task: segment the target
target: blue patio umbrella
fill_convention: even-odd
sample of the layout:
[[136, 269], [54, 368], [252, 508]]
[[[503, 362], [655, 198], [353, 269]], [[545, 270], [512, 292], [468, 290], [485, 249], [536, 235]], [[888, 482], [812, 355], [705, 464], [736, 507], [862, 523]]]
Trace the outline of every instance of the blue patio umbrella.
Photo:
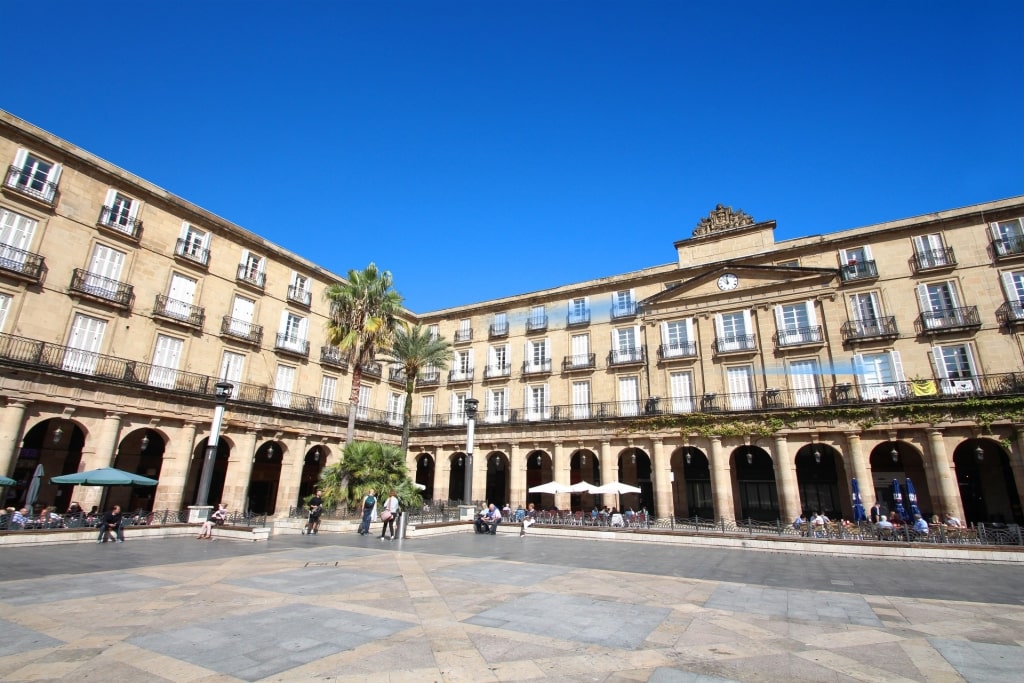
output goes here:
[[854, 517], [854, 521], [857, 522], [865, 521], [867, 518], [860, 494], [858, 482], [856, 478], [852, 478], [851, 482], [852, 498], [852, 504]]
[[13, 486], [17, 483], [14, 479], [4, 476], [0, 476], [0, 486]]
[[920, 509], [917, 503], [917, 493], [911, 480], [908, 476], [906, 479], [907, 500], [910, 507], [911, 515], [920, 515], [921, 513]]
[[901, 488], [897, 479], [893, 479], [892, 488], [893, 486], [893, 493], [894, 507], [895, 511], [899, 513], [901, 519], [906, 519], [907, 515], [903, 503], [903, 498]]

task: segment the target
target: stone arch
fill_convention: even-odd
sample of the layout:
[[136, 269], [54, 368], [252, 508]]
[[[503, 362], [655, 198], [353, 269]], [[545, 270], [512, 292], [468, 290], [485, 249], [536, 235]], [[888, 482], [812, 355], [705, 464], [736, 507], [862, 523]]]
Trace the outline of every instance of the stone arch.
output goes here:
[[652, 461], [649, 454], [641, 448], [635, 447], [627, 447], [620, 451], [617, 458], [618, 472], [618, 481], [641, 489], [641, 493], [621, 494], [618, 498], [618, 506], [620, 510], [627, 510], [632, 509], [638, 511], [645, 509], [652, 511], [656, 509], [654, 491], [652, 479]]
[[[207, 498], [207, 504], [216, 504], [222, 500], [229, 463], [230, 454], [235, 445], [230, 437], [221, 434], [217, 446], [217, 453], [214, 461], [210, 487]], [[186, 483], [185, 489], [189, 494], [184, 501], [187, 505], [196, 504], [209, 436], [198, 441], [193, 451]]]
[[953, 458], [964, 517], [963, 521], [968, 524], [993, 524], [1024, 523], [1019, 497], [1008, 454], [999, 442], [986, 438], [967, 439], [954, 449]]
[[434, 499], [434, 478], [436, 474], [436, 464], [433, 456], [430, 453], [422, 452], [415, 456], [415, 468], [414, 481], [422, 487], [421, 494], [424, 501], [430, 501]]
[[[598, 486], [602, 483], [600, 479], [600, 462], [596, 453], [586, 448], [580, 448], [573, 451], [570, 455], [570, 475], [569, 484], [574, 484], [584, 481]], [[584, 492], [570, 494], [570, 509], [587, 511], [593, 508], [598, 500], [597, 495]]]
[[322, 472], [330, 455], [330, 449], [324, 444], [315, 444], [304, 453], [298, 496], [296, 502], [296, 508], [304, 508], [306, 499], [314, 494]]
[[456, 501], [471, 502], [463, 500], [466, 496], [465, 490], [466, 458], [466, 454], [460, 450], [449, 455], [449, 500]]
[[[872, 449], [869, 459], [876, 496], [881, 504], [884, 514], [891, 516], [896, 509], [892, 481], [897, 480], [905, 497], [906, 491], [906, 479], [910, 478], [916, 490], [919, 506], [923, 515], [928, 518], [936, 511], [921, 451], [913, 445], [905, 441], [887, 441], [877, 445]], [[864, 501], [866, 508], [870, 508], [875, 501]], [[910, 511], [904, 499], [904, 510], [909, 515]]]
[[251, 470], [244, 507], [245, 511], [258, 515], [273, 515], [276, 511], [276, 503], [283, 463], [287, 454], [287, 447], [282, 442], [275, 440], [267, 440], [256, 449]]
[[70, 504], [74, 485], [57, 485], [50, 482], [51, 477], [81, 471], [82, 455], [88, 432], [84, 425], [77, 421], [58, 417], [51, 417], [39, 421], [26, 431], [21, 443], [11, 476], [18, 483], [5, 489], [6, 506], [18, 507], [27, 506], [26, 496], [38, 470], [43, 474], [37, 478], [39, 485], [34, 502], [36, 506], [53, 506], [63, 513]]
[[526, 481], [527, 493], [526, 502], [534, 504], [535, 508], [539, 510], [552, 508], [555, 504], [554, 494], [530, 493], [528, 489], [553, 481], [553, 460], [550, 454], [540, 449], [529, 451], [526, 457]]
[[734, 496], [739, 508], [739, 519], [750, 519], [764, 522], [775, 521], [780, 518], [780, 508], [772, 456], [768, 451], [756, 445], [745, 445], [733, 450], [730, 456], [732, 469], [735, 473], [733, 482], [734, 488]]
[[673, 476], [673, 502], [676, 517], [695, 517], [714, 519], [714, 510], [713, 489], [711, 484], [710, 461], [708, 455], [697, 448], [690, 446], [675, 449], [669, 459]]
[[500, 451], [490, 451], [486, 457], [486, 478], [485, 497], [487, 502], [495, 504], [499, 509], [507, 503], [510, 503], [510, 493], [511, 477], [510, 462], [508, 456]]
[[837, 520], [843, 518], [852, 519], [853, 514], [849, 480], [841, 453], [829, 444], [812, 443], [805, 445], [798, 449], [794, 457], [801, 510], [804, 515], [820, 512], [832, 519]]
[[[163, 458], [169, 438], [160, 430], [144, 427], [135, 429], [125, 434], [118, 446], [112, 466], [118, 469], [148, 477], [159, 481], [163, 465]], [[100, 509], [108, 509], [115, 504], [120, 505], [123, 511], [152, 511], [159, 484], [155, 486], [106, 487]]]

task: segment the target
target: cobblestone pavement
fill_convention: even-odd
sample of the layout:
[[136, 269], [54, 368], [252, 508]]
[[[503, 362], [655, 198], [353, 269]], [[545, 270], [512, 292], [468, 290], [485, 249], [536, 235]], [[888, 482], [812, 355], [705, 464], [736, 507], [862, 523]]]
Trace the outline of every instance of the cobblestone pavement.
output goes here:
[[262, 543], [173, 539], [0, 549], [0, 679], [7, 681], [492, 681], [654, 681], [659, 683], [737, 681], [1019, 681], [1024, 667], [1024, 606], [1019, 588], [1024, 569], [1008, 565], [881, 560], [549, 538], [463, 534], [390, 543], [353, 534], [287, 535]]

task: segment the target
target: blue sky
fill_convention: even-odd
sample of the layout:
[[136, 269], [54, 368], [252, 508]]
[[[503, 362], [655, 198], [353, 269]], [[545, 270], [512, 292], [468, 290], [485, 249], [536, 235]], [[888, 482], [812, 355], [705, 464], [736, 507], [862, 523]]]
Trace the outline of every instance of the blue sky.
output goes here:
[[1024, 51], [1018, 38], [1024, 10], [1010, 2], [678, 2], [642, 1], [465, 2], [447, 0], [407, 2], [6, 2], [1, 21], [20, 38], [8, 44], [0, 107], [342, 275], [371, 261], [391, 271], [409, 309], [420, 313], [673, 262], [673, 242], [684, 238], [718, 202], [743, 210], [760, 220], [778, 220], [776, 239], [826, 232], [1024, 194]]

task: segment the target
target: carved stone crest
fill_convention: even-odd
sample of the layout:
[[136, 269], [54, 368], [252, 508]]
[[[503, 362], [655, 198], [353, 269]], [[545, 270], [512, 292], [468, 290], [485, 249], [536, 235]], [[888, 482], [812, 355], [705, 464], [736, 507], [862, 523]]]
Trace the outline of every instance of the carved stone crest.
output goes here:
[[696, 237], [729, 230], [754, 224], [754, 218], [742, 211], [736, 211], [719, 203], [714, 210], [706, 217], [701, 219], [693, 231], [693, 237]]

